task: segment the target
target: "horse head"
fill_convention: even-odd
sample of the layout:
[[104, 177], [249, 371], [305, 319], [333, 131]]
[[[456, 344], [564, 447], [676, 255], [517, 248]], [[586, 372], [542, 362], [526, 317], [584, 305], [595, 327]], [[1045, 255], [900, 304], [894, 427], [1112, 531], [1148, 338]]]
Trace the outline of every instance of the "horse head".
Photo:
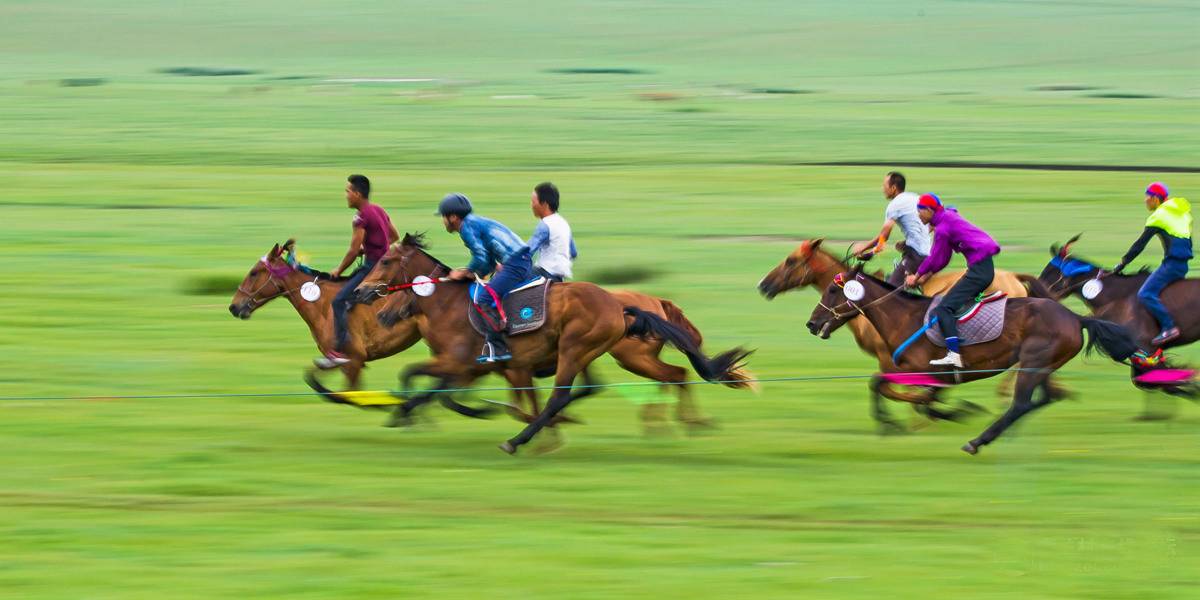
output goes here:
[[859, 264], [849, 270], [838, 274], [825, 290], [818, 304], [814, 308], [806, 325], [811, 333], [823, 339], [828, 339], [832, 333], [849, 321], [861, 314], [860, 307], [874, 301], [885, 293], [881, 285], [862, 273], [863, 264]]
[[768, 300], [791, 289], [815, 284], [818, 277], [829, 269], [830, 265], [822, 263], [824, 258], [819, 250], [824, 238], [804, 241], [779, 264], [768, 273], [758, 284], [758, 290]]
[[288, 289], [285, 280], [295, 269], [283, 255], [285, 251], [291, 252], [294, 246], [294, 239], [289, 239], [283, 244], [275, 244], [271, 250], [254, 264], [239, 286], [229, 306], [229, 311], [233, 316], [244, 320], [249, 318], [256, 309], [272, 299], [286, 293]]

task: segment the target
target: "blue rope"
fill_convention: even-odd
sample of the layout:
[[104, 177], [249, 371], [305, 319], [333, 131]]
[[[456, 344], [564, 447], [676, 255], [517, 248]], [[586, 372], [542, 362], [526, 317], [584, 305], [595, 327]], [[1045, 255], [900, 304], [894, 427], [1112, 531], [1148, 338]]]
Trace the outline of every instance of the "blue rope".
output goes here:
[[898, 360], [905, 350], [910, 346], [933, 325], [938, 322], [938, 317], [935, 316], [927, 323], [920, 328], [900, 345], [892, 355], [893, 365], [898, 366]]

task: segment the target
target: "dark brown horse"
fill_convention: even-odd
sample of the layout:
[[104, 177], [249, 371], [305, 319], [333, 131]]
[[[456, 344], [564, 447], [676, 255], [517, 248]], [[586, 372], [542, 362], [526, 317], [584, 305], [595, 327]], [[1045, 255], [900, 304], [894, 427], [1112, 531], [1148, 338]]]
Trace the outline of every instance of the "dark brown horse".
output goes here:
[[[334, 346], [333, 318], [331, 304], [334, 297], [342, 289], [343, 281], [332, 281], [330, 277], [303, 273], [283, 257], [284, 252], [293, 252], [294, 240], [290, 239], [281, 245], [277, 244], [254, 264], [240, 285], [228, 308], [232, 315], [243, 320], [250, 318], [254, 311], [277, 297], [286, 297], [307, 325], [319, 351], [323, 353]], [[351, 335], [345, 353], [350, 362], [340, 367], [350, 389], [357, 389], [365, 363], [397, 354], [416, 344], [421, 338], [417, 320], [410, 320], [389, 328], [379, 326], [372, 311], [351, 309], [348, 324]], [[315, 280], [321, 292], [319, 298], [311, 303], [300, 296], [301, 285]]]
[[[838, 274], [851, 270], [851, 266], [823, 249], [823, 237], [804, 241], [760, 281], [757, 289], [768, 300], [794, 289], [809, 287], [825, 290]], [[913, 404], [914, 408], [928, 416], [942, 418], [958, 418], [971, 412], [945, 412], [930, 405], [941, 402], [938, 389], [928, 389], [921, 392], [906, 392], [881, 377], [876, 377], [869, 383], [872, 394], [872, 413], [885, 432], [899, 432], [904, 428], [888, 416], [887, 411], [879, 401], [880, 397]], [[859, 316], [850, 320], [848, 325], [859, 348], [876, 359], [882, 373], [898, 372], [902, 370], [892, 363], [891, 354], [882, 337], [868, 319]], [[1004, 290], [1011, 298], [1025, 297], [1027, 292], [1018, 275], [1007, 271], [997, 270], [995, 282], [987, 291]], [[964, 270], [949, 270], [934, 275], [923, 286], [923, 291], [930, 296], [948, 291], [964, 274]], [[1051, 389], [1056, 398], [1066, 397], [1070, 393], [1051, 382]], [[1010, 389], [1003, 394], [1012, 394]], [[1003, 384], [999, 388], [1011, 387]]]
[[[1096, 317], [1118, 323], [1130, 330], [1142, 348], [1152, 349], [1150, 342], [1161, 331], [1158, 323], [1137, 297], [1137, 293], [1149, 276], [1149, 270], [1127, 275], [1105, 272], [1099, 267], [1072, 254], [1072, 246], [1081, 236], [1075, 236], [1060, 248], [1053, 244], [1050, 249], [1052, 259], [1039, 276], [1039, 281], [1046, 286], [1034, 291], [1048, 297], [1060, 299], [1073, 294], [1079, 296]], [[1184, 346], [1200, 340], [1200, 279], [1185, 279], [1171, 284], [1162, 292], [1161, 299], [1176, 320], [1181, 332], [1181, 336], [1167, 343], [1164, 348]], [[1101, 289], [1092, 299], [1083, 296], [1083, 288], [1089, 281], [1100, 279]]]
[[[934, 376], [949, 385], [991, 377], [1020, 363], [1013, 400], [1008, 410], [979, 436], [966, 443], [962, 449], [972, 455], [993, 441], [1022, 416], [1053, 401], [1048, 386], [1050, 374], [1065, 364], [1085, 348], [1082, 330], [1088, 331], [1087, 350], [1097, 348], [1115, 360], [1124, 361], [1139, 349], [1129, 332], [1117, 324], [1098, 319], [1080, 317], [1055, 301], [1041, 298], [1017, 298], [1007, 301], [1004, 328], [999, 338], [990, 342], [964, 346], [962, 353], [969, 370], [937, 372]], [[855, 302], [846, 297], [844, 288], [836, 283], [829, 285], [807, 323], [810, 332], [824, 338], [856, 316], [865, 316], [878, 330], [889, 350], [893, 351], [921, 326], [932, 299], [911, 294], [854, 269], [843, 275], [841, 280], [858, 282], [866, 292]], [[898, 366], [905, 371], [922, 373], [940, 371], [929, 366], [929, 361], [945, 351], [922, 337], [901, 355]], [[1033, 397], [1041, 389], [1040, 398]]]
[[[401, 375], [404, 382], [420, 374], [437, 378], [437, 389], [465, 388], [481, 376], [500, 368], [533, 372], [554, 370], [556, 387], [543, 411], [519, 434], [499, 446], [511, 455], [553, 420], [570, 402], [582, 396], [570, 394], [574, 381], [590, 363], [628, 337], [653, 337], [664, 340], [685, 354], [699, 375], [707, 381], [731, 381], [747, 353], [738, 348], [710, 359], [694, 344], [692, 335], [667, 320], [633, 306], [625, 306], [612, 294], [590, 283], [578, 282], [554, 284], [548, 293], [546, 322], [540, 330], [510, 338], [513, 359], [501, 366], [476, 363], [475, 357], [483, 340], [466, 319], [471, 306], [466, 282], [438, 282], [433, 293], [423, 297], [408, 290], [394, 295], [389, 300], [403, 317], [422, 315], [421, 330], [435, 357], [431, 361], [411, 366]], [[364, 303], [376, 299], [379, 286], [410, 283], [416, 277], [434, 274], [446, 266], [425, 252], [422, 236], [409, 234], [379, 261], [371, 275], [359, 286], [357, 299]], [[396, 418], [406, 421], [413, 410], [432, 399], [434, 394], [422, 394], [411, 398], [396, 408]]]

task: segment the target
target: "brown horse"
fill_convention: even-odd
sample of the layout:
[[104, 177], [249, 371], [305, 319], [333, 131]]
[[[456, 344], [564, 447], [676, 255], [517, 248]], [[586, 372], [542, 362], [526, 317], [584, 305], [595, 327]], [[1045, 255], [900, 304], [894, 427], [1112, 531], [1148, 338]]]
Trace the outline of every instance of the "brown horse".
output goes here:
[[[947, 384], [966, 382], [993, 376], [1020, 363], [1013, 401], [1007, 411], [980, 435], [961, 447], [966, 453], [975, 454], [1025, 414], [1053, 402], [1048, 386], [1049, 375], [1076, 356], [1085, 346], [1081, 330], [1088, 331], [1087, 350], [1098, 348], [1116, 361], [1125, 361], [1139, 349], [1129, 332], [1117, 324], [1097, 319], [1080, 317], [1055, 301], [1039, 298], [1017, 298], [1007, 301], [1003, 331], [997, 340], [963, 347], [963, 357], [971, 370], [938, 372], [934, 377]], [[855, 269], [841, 276], [844, 282], [857, 281], [865, 291], [861, 298], [852, 302], [836, 282], [828, 286], [807, 323], [810, 332], [823, 338], [855, 317], [862, 315], [874, 324], [889, 352], [894, 351], [915, 331], [921, 328], [932, 299], [908, 293]], [[899, 369], [910, 372], [931, 372], [929, 361], [945, 351], [922, 337], [900, 357]], [[1041, 389], [1041, 397], [1035, 400], [1034, 393]]]
[[[424, 315], [420, 328], [435, 357], [430, 361], [408, 367], [401, 377], [406, 383], [419, 374], [438, 378], [437, 389], [465, 387], [483, 375], [501, 368], [533, 372], [555, 372], [555, 388], [545, 408], [521, 433], [499, 446], [511, 455], [556, 417], [569, 403], [595, 390], [585, 386], [581, 394], [570, 394], [577, 375], [586, 375], [586, 366], [628, 337], [641, 338], [654, 337], [666, 341], [685, 354], [699, 375], [707, 381], [734, 381], [742, 377], [735, 372], [748, 353], [738, 348], [710, 359], [695, 345], [693, 335], [668, 320], [633, 306], [624, 306], [617, 297], [592, 284], [581, 282], [554, 284], [548, 292], [546, 322], [539, 330], [511, 338], [512, 359], [502, 366], [479, 364], [473, 360], [484, 339], [473, 329], [466, 318], [471, 305], [466, 282], [443, 282], [428, 296], [420, 296], [409, 290], [394, 295], [389, 301], [401, 317]], [[368, 279], [359, 286], [357, 298], [360, 302], [373, 302], [381, 285], [410, 283], [415, 277], [438, 272], [446, 266], [425, 252], [422, 236], [408, 234], [381, 259]], [[396, 419], [406, 421], [413, 410], [432, 399], [434, 393], [414, 396], [396, 408]]]
[[[240, 285], [229, 306], [230, 313], [241, 320], [249, 319], [255, 310], [278, 297], [285, 296], [307, 325], [319, 351], [323, 353], [333, 347], [334, 339], [332, 301], [343, 285], [342, 281], [335, 281], [327, 276], [305, 274], [284, 259], [283, 253], [293, 251], [294, 241], [290, 239], [282, 245], [276, 244], [267, 254], [254, 264]], [[367, 310], [350, 310], [348, 322], [351, 336], [344, 353], [351, 361], [340, 367], [350, 389], [357, 389], [366, 362], [388, 357], [408, 349], [421, 339], [417, 320], [409, 320], [390, 328], [379, 326], [373, 313]], [[300, 286], [315, 280], [321, 291], [319, 298], [311, 303], [300, 296]]]
[[[1130, 330], [1141, 347], [1151, 349], [1151, 340], [1161, 331], [1158, 323], [1137, 297], [1138, 292], [1149, 276], [1149, 270], [1127, 275], [1104, 272], [1100, 267], [1072, 255], [1071, 247], [1081, 236], [1075, 236], [1060, 248], [1053, 244], [1050, 249], [1052, 259], [1039, 276], [1039, 281], [1045, 285], [1043, 295], [1057, 300], [1073, 294], [1079, 296], [1096, 317], [1118, 323]], [[1171, 284], [1162, 293], [1162, 301], [1177, 320], [1181, 336], [1167, 343], [1164, 348], [1186, 346], [1200, 339], [1200, 279], [1185, 279]], [[1085, 297], [1082, 292], [1083, 286], [1094, 279], [1100, 279], [1102, 286], [1098, 294], [1092, 298]]]
[[[820, 290], [827, 288], [837, 274], [851, 270], [850, 265], [822, 249], [823, 237], [803, 242], [759, 282], [758, 289], [768, 301], [790, 290], [812, 286]], [[879, 333], [867, 318], [857, 317], [850, 320], [849, 325], [859, 349], [876, 358], [882, 373], [897, 372], [898, 368], [892, 363], [891, 354]], [[870, 383], [873, 399], [877, 400], [879, 395], [897, 401], [912, 403], [915, 407], [926, 406], [939, 401], [937, 389], [930, 389], [921, 393], [904, 391], [879, 377]], [[1019, 276], [1007, 271], [997, 270], [993, 284], [987, 291], [1003, 290], [1012, 298], [1024, 297], [1028, 294]], [[929, 295], [944, 293], [960, 279], [966, 271], [956, 270], [935, 274], [923, 285], [923, 291]], [[873, 412], [888, 432], [899, 431], [899, 426], [886, 417], [886, 410], [876, 402]], [[1056, 397], [1066, 396], [1067, 392], [1052, 383], [1052, 389]], [[1009, 387], [1006, 379], [1001, 384], [1000, 389]]]

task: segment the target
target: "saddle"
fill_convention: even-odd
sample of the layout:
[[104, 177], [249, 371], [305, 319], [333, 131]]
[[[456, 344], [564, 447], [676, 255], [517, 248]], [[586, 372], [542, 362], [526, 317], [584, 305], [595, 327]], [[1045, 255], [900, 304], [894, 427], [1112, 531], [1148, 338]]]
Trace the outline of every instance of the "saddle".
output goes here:
[[[546, 299], [552, 282], [544, 277], [537, 277], [512, 290], [502, 301], [503, 312], [507, 320], [506, 335], [512, 336], [534, 331], [542, 327], [546, 320]], [[484, 303], [491, 305], [495, 302], [487, 289], [480, 283], [472, 283], [467, 290], [473, 303]], [[468, 317], [473, 328], [484, 336], [491, 329], [475, 306], [471, 304], [468, 308]]]
[[[958, 316], [960, 345], [971, 345], [989, 342], [999, 337], [1003, 330], [1007, 296], [1004, 291], [997, 291], [987, 296], [981, 297]], [[930, 327], [924, 332], [928, 339], [937, 346], [945, 347], [945, 342], [939, 328]], [[928, 325], [933, 310], [941, 303], [943, 295], [935, 296], [923, 320]]]

